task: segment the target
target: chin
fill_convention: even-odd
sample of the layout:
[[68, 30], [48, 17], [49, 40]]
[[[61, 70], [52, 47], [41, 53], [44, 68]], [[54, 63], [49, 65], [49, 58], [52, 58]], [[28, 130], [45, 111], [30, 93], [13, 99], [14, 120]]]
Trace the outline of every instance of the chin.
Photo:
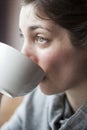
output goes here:
[[[65, 92], [66, 88], [66, 86], [65, 88], [63, 84], [55, 84], [52, 82], [49, 81], [51, 80], [46, 79], [42, 81], [39, 85], [41, 92], [47, 95], [53, 95], [58, 94], [64, 92]], [[61, 86], [61, 87], [60, 88], [60, 86]]]
[[43, 83], [40, 83], [39, 85], [41, 92], [45, 94], [46, 95], [53, 95], [58, 93], [56, 91], [55, 93], [54, 86], [52, 89], [50, 86]]

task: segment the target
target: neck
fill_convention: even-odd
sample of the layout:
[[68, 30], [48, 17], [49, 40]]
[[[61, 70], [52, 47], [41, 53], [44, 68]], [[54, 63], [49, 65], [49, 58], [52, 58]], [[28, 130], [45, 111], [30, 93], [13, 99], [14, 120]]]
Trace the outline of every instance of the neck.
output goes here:
[[87, 101], [87, 85], [82, 85], [84, 86], [75, 87], [70, 89], [65, 92], [67, 96], [69, 102], [73, 110], [75, 111]]

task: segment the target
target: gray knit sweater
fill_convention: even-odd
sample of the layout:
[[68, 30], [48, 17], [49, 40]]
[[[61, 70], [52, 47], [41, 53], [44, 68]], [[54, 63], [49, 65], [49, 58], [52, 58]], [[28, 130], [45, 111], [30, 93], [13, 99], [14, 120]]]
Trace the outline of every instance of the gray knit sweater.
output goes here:
[[61, 94], [49, 96], [47, 96], [42, 93], [41, 92], [39, 88], [36, 88], [34, 91], [27, 95], [22, 103], [18, 108], [11, 119], [10, 120], [10, 121], [5, 124], [0, 130], [87, 130], [87, 104], [86, 102], [83, 107], [82, 105], [81, 108], [74, 113], [73, 112], [69, 104], [65, 95], [66, 94]]

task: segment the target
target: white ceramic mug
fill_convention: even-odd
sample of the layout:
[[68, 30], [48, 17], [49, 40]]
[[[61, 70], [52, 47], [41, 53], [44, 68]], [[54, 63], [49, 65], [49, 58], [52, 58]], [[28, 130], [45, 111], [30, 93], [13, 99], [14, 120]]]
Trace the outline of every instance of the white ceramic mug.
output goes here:
[[43, 78], [45, 74], [43, 70], [29, 58], [26, 56], [22, 54], [22, 53], [10, 46], [0, 42], [0, 91], [1, 93], [9, 96], [12, 97], [22, 96], [32, 91], [40, 82]]

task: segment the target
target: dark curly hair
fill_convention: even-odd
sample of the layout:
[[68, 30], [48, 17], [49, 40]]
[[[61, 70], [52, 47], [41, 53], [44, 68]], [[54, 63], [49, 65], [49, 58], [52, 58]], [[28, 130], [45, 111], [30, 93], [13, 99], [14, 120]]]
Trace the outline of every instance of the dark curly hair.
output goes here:
[[87, 0], [22, 0], [24, 5], [26, 5], [30, 3], [34, 3], [36, 8], [39, 13], [41, 9], [52, 21], [57, 22], [55, 23], [66, 29], [69, 31], [70, 37], [72, 44], [76, 45], [77, 46], [85, 46], [87, 43]]

